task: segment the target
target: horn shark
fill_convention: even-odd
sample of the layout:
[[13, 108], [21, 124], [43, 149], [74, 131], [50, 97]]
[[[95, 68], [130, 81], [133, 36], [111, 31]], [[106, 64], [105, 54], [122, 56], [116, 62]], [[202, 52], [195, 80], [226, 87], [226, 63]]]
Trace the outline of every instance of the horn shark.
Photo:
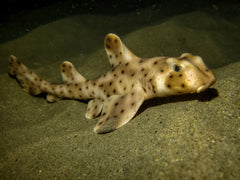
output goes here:
[[207, 67], [200, 56], [196, 56], [189, 53], [184, 53], [178, 57], [163, 57], [141, 58], [132, 53], [123, 43], [117, 35], [110, 33], [105, 38], [104, 43], [106, 52], [112, 69], [99, 77], [91, 80], [85, 79], [76, 69], [70, 61], [64, 61], [60, 66], [63, 84], [54, 84], [42, 79], [23, 64], [13, 55], [10, 56], [9, 61], [10, 75], [15, 76], [25, 91], [32, 95], [37, 95], [43, 93], [47, 94], [46, 98], [50, 103], [64, 98], [77, 99], [87, 99], [89, 100], [85, 117], [91, 119], [101, 116], [94, 129], [94, 133], [107, 133], [116, 130], [131, 120], [134, 116], [144, 101], [151, 98], [160, 97], [190, 93], [199, 93], [205, 90], [211, 86], [216, 82], [215, 76]]

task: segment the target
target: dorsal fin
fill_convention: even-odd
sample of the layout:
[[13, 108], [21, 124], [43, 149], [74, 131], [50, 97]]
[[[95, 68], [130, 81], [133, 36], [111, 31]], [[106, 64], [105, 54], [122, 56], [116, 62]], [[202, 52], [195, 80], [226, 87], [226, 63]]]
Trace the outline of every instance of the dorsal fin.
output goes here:
[[72, 63], [68, 61], [64, 61], [61, 65], [60, 67], [61, 73], [62, 78], [64, 83], [76, 83], [85, 82], [86, 80], [76, 69]]
[[[64, 84], [71, 83], [76, 83], [85, 82], [86, 80], [76, 69], [72, 63], [68, 61], [64, 61], [60, 66], [61, 74]], [[47, 96], [46, 98], [48, 102], [54, 102], [59, 100], [63, 98], [61, 98], [55, 95], [51, 94], [47, 94]]]
[[109, 59], [110, 63], [112, 67], [115, 67], [120, 64], [129, 62], [134, 60], [139, 59], [136, 55], [131, 52], [122, 42], [121, 39], [116, 35], [111, 33], [106, 36], [104, 41], [105, 49]]

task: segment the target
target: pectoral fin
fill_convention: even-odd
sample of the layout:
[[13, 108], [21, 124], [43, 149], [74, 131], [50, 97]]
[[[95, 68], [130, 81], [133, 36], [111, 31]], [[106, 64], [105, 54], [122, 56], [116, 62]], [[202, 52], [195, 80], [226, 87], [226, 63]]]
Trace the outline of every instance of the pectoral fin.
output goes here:
[[95, 134], [96, 133], [107, 133], [115, 130], [119, 128], [131, 120], [134, 116], [143, 102], [144, 100], [144, 96], [145, 94], [143, 90], [139, 90], [133, 89], [134, 90], [130, 92], [124, 96], [118, 95], [114, 95], [108, 98], [104, 104], [102, 114], [100, 119], [94, 129]]

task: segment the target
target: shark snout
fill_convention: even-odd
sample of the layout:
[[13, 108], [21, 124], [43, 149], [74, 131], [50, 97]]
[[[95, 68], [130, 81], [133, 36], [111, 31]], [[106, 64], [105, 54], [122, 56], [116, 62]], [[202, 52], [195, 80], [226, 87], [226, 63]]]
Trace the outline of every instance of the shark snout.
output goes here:
[[215, 84], [216, 82], [216, 80], [214, 76], [213, 80], [206, 84], [201, 85], [197, 90], [197, 93], [203, 92], [204, 91], [208, 88]]

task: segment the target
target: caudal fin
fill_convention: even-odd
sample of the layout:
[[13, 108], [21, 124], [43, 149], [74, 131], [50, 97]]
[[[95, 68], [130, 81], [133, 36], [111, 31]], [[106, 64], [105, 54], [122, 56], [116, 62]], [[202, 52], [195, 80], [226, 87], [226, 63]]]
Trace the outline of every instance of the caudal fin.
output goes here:
[[39, 77], [39, 76], [34, 73], [18, 60], [15, 56], [11, 55], [9, 59], [9, 70], [10, 68], [9, 74], [16, 77], [19, 82], [24, 89], [24, 91], [25, 91], [32, 95], [37, 95], [41, 93], [43, 93], [42, 92], [39, 85], [42, 81]]

